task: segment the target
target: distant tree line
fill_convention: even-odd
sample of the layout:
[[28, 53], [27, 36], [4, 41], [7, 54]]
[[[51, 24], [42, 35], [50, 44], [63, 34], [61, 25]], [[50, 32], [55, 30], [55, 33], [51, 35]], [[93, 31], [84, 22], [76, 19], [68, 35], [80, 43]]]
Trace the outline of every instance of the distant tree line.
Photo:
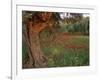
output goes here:
[[73, 33], [77, 33], [85, 35], [89, 35], [89, 17], [87, 17], [80, 19], [81, 20], [74, 22], [76, 23], [71, 22], [73, 23], [66, 23], [65, 26], [62, 22], [61, 29], [62, 31], [67, 32]]

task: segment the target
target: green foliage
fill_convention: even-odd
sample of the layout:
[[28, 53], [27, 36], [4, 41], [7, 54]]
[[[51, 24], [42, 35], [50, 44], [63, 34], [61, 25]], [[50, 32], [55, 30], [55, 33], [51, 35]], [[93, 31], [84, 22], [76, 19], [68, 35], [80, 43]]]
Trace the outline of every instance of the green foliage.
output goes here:
[[74, 23], [65, 24], [67, 23], [65, 23], [61, 25], [61, 31], [64, 32], [72, 32], [74, 35], [75, 32], [79, 32], [84, 35], [88, 34], [87, 35], [89, 34], [89, 18], [87, 17], [82, 19], [81, 20]]

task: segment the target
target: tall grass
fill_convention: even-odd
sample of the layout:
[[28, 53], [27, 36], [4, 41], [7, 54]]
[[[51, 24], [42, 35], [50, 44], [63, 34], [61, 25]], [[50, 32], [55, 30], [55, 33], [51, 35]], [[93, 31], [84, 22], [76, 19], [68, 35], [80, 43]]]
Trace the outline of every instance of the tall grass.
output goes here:
[[[71, 36], [70, 38], [72, 39], [68, 40], [67, 40], [61, 44], [55, 42], [47, 43], [45, 42], [44, 44], [44, 42], [40, 45], [44, 45], [40, 48], [42, 48], [42, 50], [47, 57], [48, 59], [48, 67], [56, 67], [71, 66], [88, 66], [89, 64], [89, 37], [87, 36]], [[74, 45], [77, 47], [73, 48], [67, 47], [66, 48], [66, 44], [67, 46]], [[79, 47], [78, 49], [77, 45], [83, 46], [81, 47]]]

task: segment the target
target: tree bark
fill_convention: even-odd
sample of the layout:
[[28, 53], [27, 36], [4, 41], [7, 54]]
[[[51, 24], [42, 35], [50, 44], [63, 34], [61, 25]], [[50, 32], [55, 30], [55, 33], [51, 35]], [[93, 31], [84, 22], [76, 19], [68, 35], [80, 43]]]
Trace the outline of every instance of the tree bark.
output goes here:
[[31, 47], [30, 44], [27, 32], [29, 31], [27, 30], [26, 26], [23, 25], [23, 34], [22, 38], [23, 40], [26, 44], [28, 56], [29, 57], [26, 63], [24, 65], [23, 63], [23, 68], [33, 68], [33, 65], [34, 61], [32, 55], [32, 53], [30, 47]]
[[[29, 29], [28, 33], [27, 33], [29, 37], [28, 36], [27, 43], [28, 43], [30, 52], [27, 54], [31, 55], [28, 57], [30, 57], [30, 61], [34, 63], [33, 67], [39, 68], [44, 67], [45, 67], [47, 66], [47, 62], [46, 58], [41, 49], [39, 38], [39, 34], [41, 30], [45, 28], [46, 26], [42, 23], [34, 24], [33, 26], [33, 22], [30, 22], [28, 26], [28, 30]], [[33, 60], [32, 61], [32, 59], [33, 59]]]
[[34, 32], [30, 32], [30, 44], [31, 44], [30, 48], [32, 52], [32, 56], [33, 56], [35, 64], [34, 62], [34, 66], [38, 68], [39, 67], [44, 67], [48, 64], [46, 62], [46, 58], [43, 53], [41, 49], [40, 43], [39, 40], [39, 34]]

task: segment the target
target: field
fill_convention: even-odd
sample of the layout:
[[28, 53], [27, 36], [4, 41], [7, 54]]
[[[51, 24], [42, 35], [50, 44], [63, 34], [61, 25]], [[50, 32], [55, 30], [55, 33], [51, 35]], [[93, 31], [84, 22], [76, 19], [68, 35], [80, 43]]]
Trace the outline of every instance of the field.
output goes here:
[[[44, 54], [46, 55], [47, 59], [47, 64], [48, 66], [46, 67], [59, 67], [74, 66], [88, 66], [89, 64], [89, 36], [81, 35], [69, 35], [65, 33], [61, 33], [63, 34], [57, 34], [53, 36], [49, 36], [49, 37], [42, 35], [42, 37], [40, 39], [41, 44], [41, 48]], [[27, 53], [27, 47], [26, 49], [24, 45], [23, 48], [23, 64], [26, 60], [27, 61], [28, 58]]]
[[52, 37], [52, 36], [45, 40], [41, 40], [41, 47], [45, 55], [47, 56], [48, 60], [48, 67], [55, 67], [70, 66], [85, 66], [89, 65], [89, 38], [88, 36], [76, 35], [69, 35], [65, 33], [60, 33], [62, 34], [56, 34], [56, 35]]
[[[43, 33], [41, 36], [40, 40], [41, 44], [41, 48], [45, 55], [46, 55], [47, 59], [48, 66], [46, 67], [57, 67], [72, 66], [88, 66], [89, 64], [89, 38], [88, 36], [80, 35], [69, 35], [65, 33], [58, 33], [53, 36], [47, 37], [47, 34], [46, 37]], [[24, 45], [23, 52], [24, 50], [23, 54], [24, 52], [23, 57], [23, 61], [27, 61], [27, 58], [29, 57], [25, 56], [25, 53], [27, 53], [27, 47], [26, 50]]]

